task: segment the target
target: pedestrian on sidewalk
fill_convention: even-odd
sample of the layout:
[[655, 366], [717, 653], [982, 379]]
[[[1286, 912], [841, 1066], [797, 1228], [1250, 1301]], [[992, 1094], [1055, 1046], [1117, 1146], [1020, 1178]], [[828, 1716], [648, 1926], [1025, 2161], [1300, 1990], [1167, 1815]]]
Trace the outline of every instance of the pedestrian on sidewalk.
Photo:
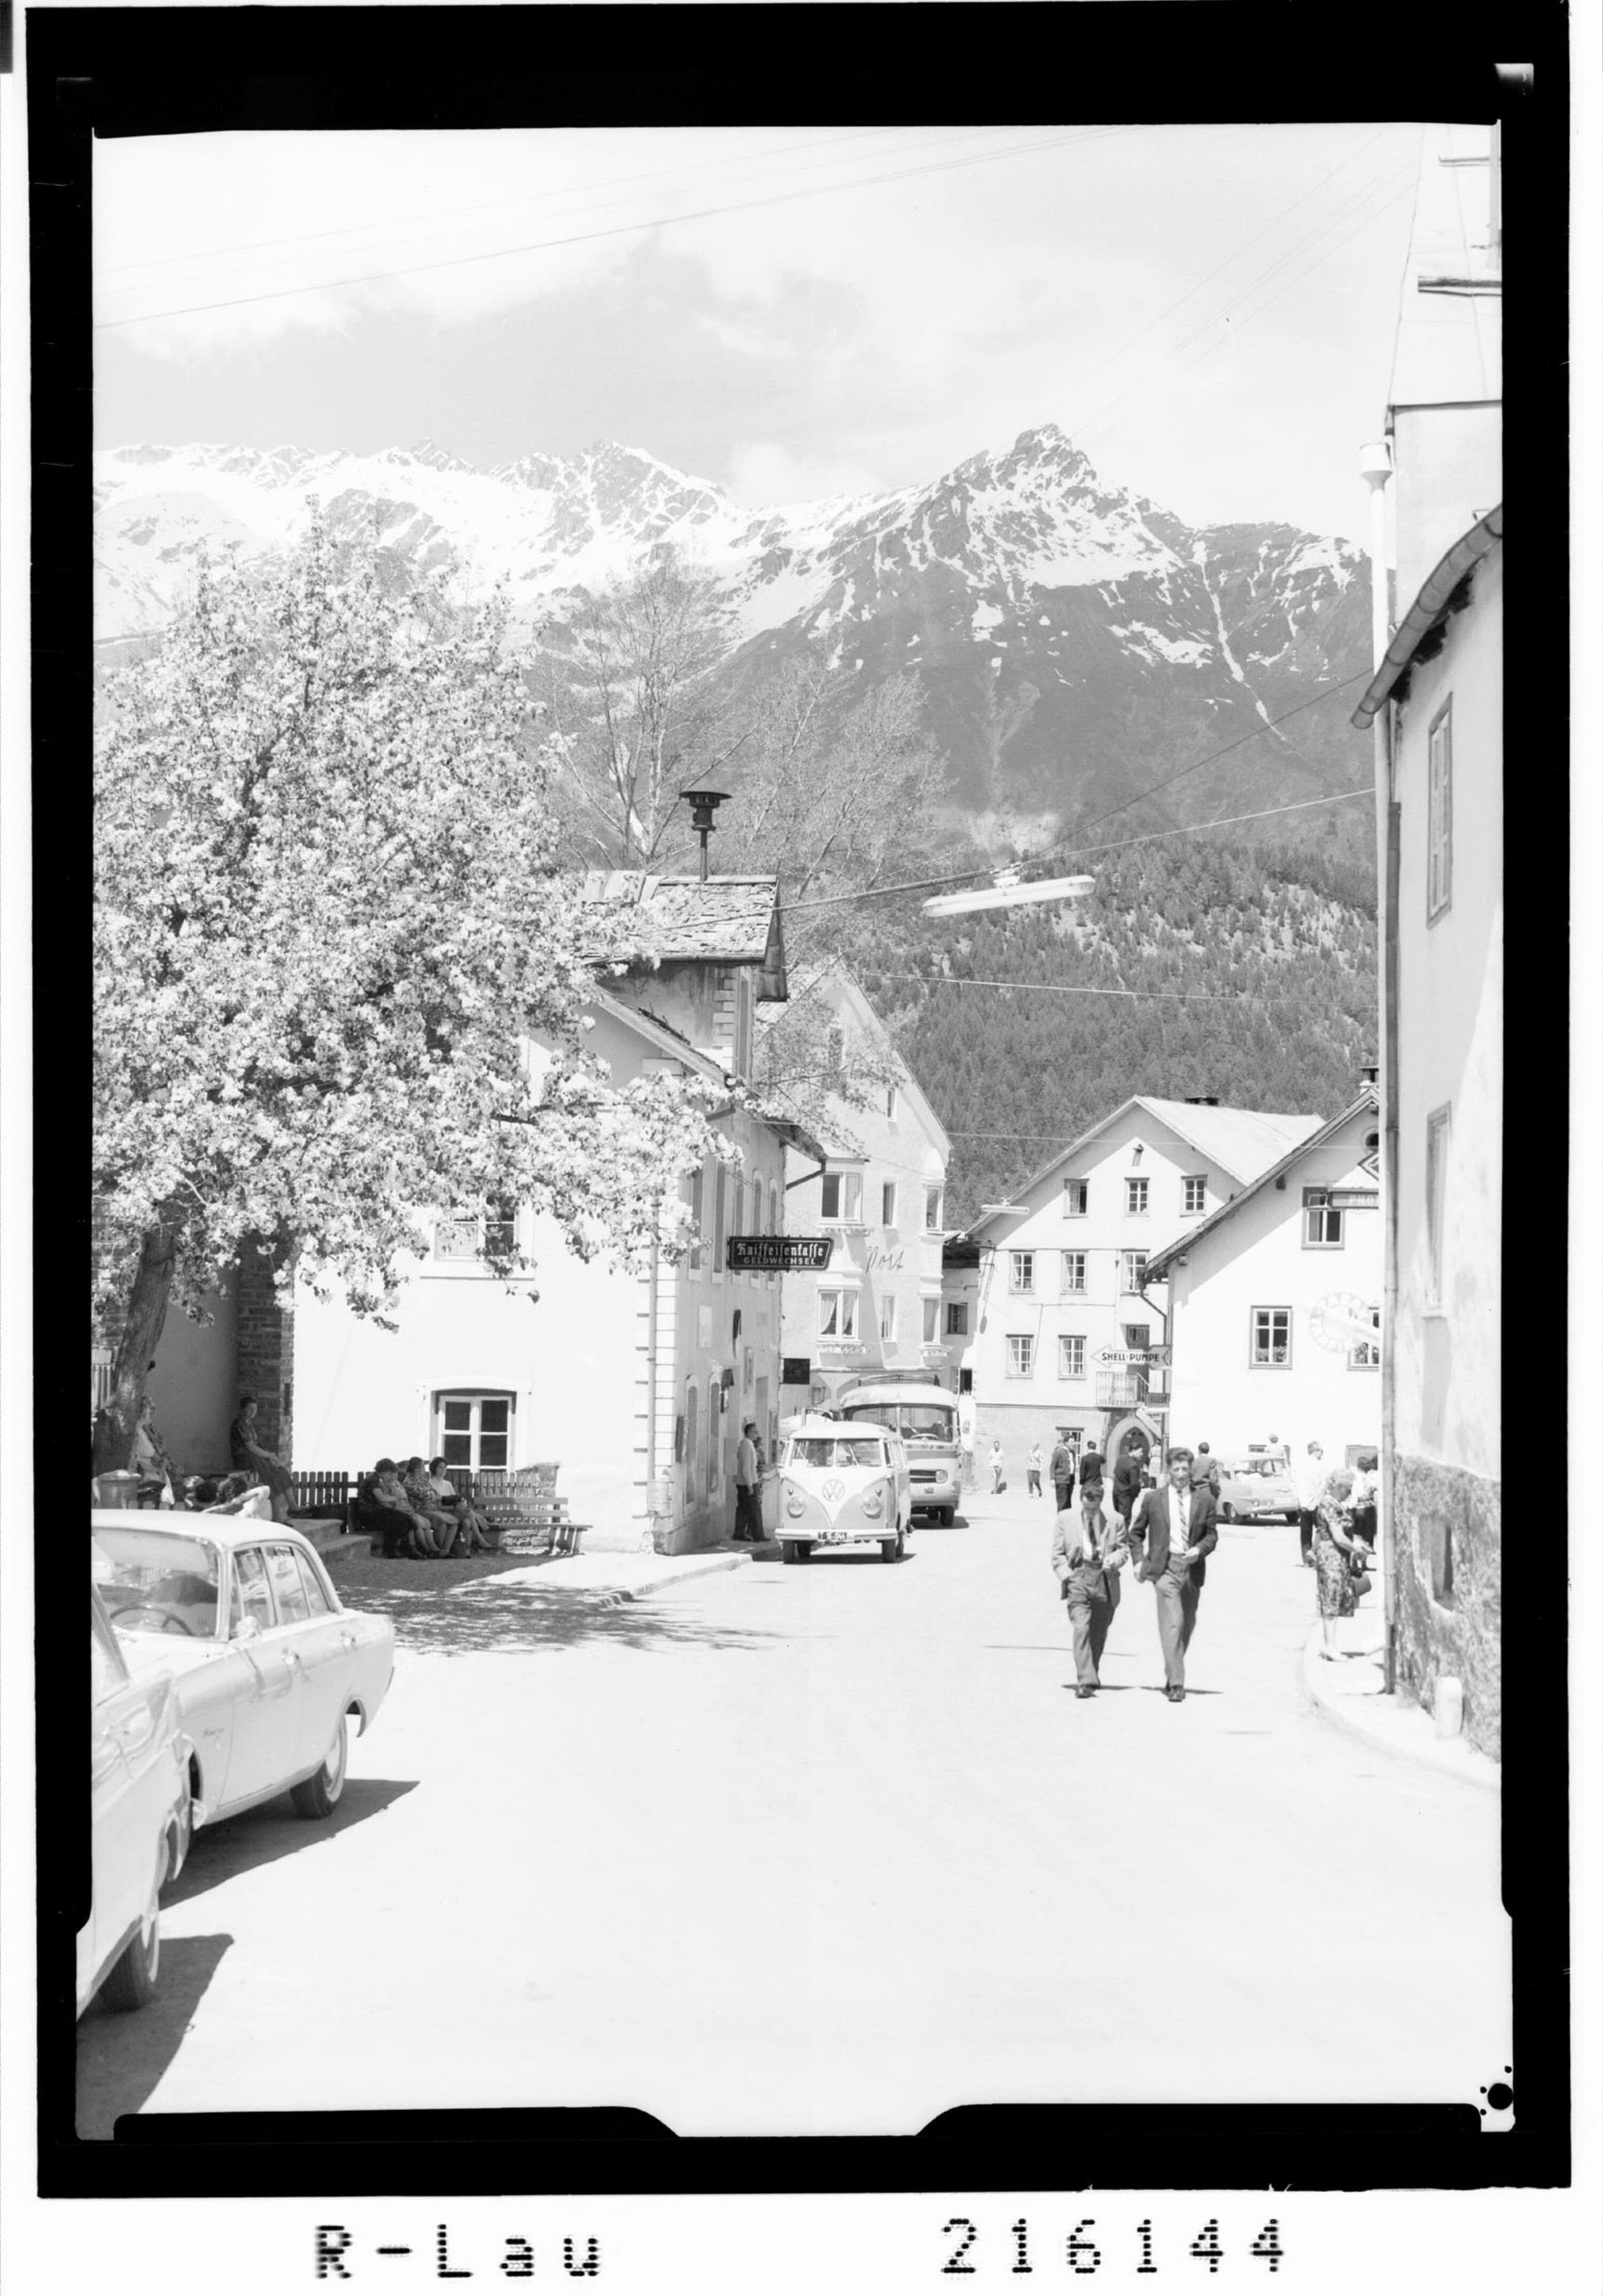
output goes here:
[[994, 1495], [1002, 1492], [1004, 1488], [1002, 1447], [999, 1439], [994, 1439], [989, 1456], [989, 1464], [992, 1479], [992, 1490]]
[[1116, 1468], [1113, 1481], [1113, 1506], [1128, 1526], [1135, 1501], [1143, 1487], [1143, 1478], [1147, 1465], [1146, 1447], [1138, 1439], [1131, 1443], [1122, 1455]]
[[1038, 1440], [1032, 1444], [1026, 1458], [1027, 1495], [1042, 1496], [1043, 1451]]
[[1071, 1505], [1075, 1484], [1075, 1456], [1067, 1443], [1065, 1431], [1060, 1430], [1049, 1463], [1049, 1472], [1053, 1486], [1056, 1509], [1060, 1513]]
[[1313, 1537], [1314, 1566], [1317, 1572], [1317, 1597], [1322, 1639], [1321, 1658], [1332, 1661], [1348, 1655], [1336, 1648], [1337, 1620], [1354, 1615], [1359, 1593], [1355, 1574], [1363, 1568], [1363, 1551], [1353, 1535], [1352, 1477], [1345, 1469], [1332, 1475], [1317, 1511]]
[[1081, 1456], [1079, 1462], [1079, 1477], [1084, 1498], [1093, 1488], [1100, 1496], [1104, 1485], [1105, 1462], [1103, 1454], [1094, 1445]]
[[1377, 1537], [1378, 1454], [1369, 1452], [1359, 1456], [1349, 1503], [1353, 1515], [1353, 1532], [1372, 1553]]
[[1304, 1458], [1296, 1469], [1295, 1486], [1299, 1509], [1301, 1561], [1304, 1566], [1314, 1567], [1313, 1540], [1316, 1515], [1326, 1488], [1327, 1472], [1323, 1466], [1323, 1447], [1316, 1439], [1308, 1443]]
[[1165, 1674], [1165, 1694], [1171, 1702], [1181, 1702], [1185, 1697], [1185, 1655], [1194, 1631], [1199, 1594], [1206, 1576], [1206, 1558], [1217, 1544], [1215, 1502], [1209, 1488], [1192, 1487], [1193, 1454], [1184, 1447], [1174, 1447], [1166, 1454], [1166, 1481], [1145, 1492], [1133, 1513], [1129, 1530], [1131, 1551], [1138, 1555], [1137, 1577], [1154, 1584], [1158, 1629]]
[[1119, 1597], [1121, 1571], [1128, 1553], [1127, 1529], [1116, 1515], [1110, 1525], [1099, 1496], [1084, 1500], [1077, 1519], [1074, 1509], [1059, 1509], [1055, 1521], [1051, 1562], [1067, 1610], [1075, 1665], [1075, 1698], [1089, 1699], [1100, 1686], [1100, 1662]]
[[733, 1539], [742, 1543], [762, 1543], [764, 1536], [760, 1504], [761, 1464], [756, 1441], [757, 1428], [755, 1419], [744, 1422], [736, 1456], [736, 1506]]
[[1198, 1445], [1195, 1479], [1198, 1483], [1206, 1482], [1217, 1503], [1221, 1491], [1221, 1477], [1217, 1462], [1212, 1457], [1209, 1442], [1202, 1441]]

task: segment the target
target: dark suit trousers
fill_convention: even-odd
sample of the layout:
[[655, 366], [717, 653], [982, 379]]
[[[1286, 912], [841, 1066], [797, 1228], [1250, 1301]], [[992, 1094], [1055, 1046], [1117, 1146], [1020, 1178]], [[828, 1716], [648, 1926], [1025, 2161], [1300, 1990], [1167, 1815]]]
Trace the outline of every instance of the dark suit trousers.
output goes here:
[[1074, 1488], [1074, 1481], [1072, 1478], [1066, 1482], [1058, 1482], [1054, 1484], [1057, 1509], [1059, 1513], [1066, 1512], [1071, 1504]]
[[1153, 1582], [1157, 1601], [1157, 1620], [1167, 1687], [1185, 1686], [1185, 1654], [1194, 1630], [1199, 1590], [1192, 1582], [1190, 1566], [1177, 1566], [1172, 1558], [1162, 1574]]
[[1070, 1571], [1066, 1602], [1072, 1637], [1077, 1682], [1083, 1685], [1098, 1685], [1100, 1659], [1118, 1600], [1117, 1574], [1078, 1564]]
[[765, 1537], [761, 1520], [760, 1493], [756, 1487], [737, 1485], [735, 1519], [733, 1537], [738, 1540], [748, 1539], [760, 1543]]

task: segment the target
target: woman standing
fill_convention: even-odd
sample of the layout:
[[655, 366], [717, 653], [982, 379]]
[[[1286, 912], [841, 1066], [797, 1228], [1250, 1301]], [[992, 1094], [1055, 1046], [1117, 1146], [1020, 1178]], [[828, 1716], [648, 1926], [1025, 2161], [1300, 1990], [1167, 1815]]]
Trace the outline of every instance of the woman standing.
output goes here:
[[1027, 1490], [1030, 1495], [1042, 1496], [1043, 1450], [1038, 1439], [1031, 1447], [1026, 1457]]
[[231, 1461], [234, 1471], [249, 1473], [253, 1480], [265, 1483], [270, 1492], [272, 1520], [287, 1525], [290, 1521], [290, 1498], [293, 1480], [281, 1461], [263, 1445], [256, 1431], [258, 1400], [252, 1394], [241, 1396], [239, 1413], [229, 1431]]
[[1004, 1488], [1002, 1447], [999, 1439], [994, 1439], [989, 1454], [989, 1463], [992, 1478], [992, 1490], [994, 1495], [1001, 1492]]
[[1345, 1655], [1334, 1647], [1337, 1620], [1353, 1616], [1357, 1604], [1353, 1575], [1361, 1550], [1353, 1535], [1350, 1500], [1354, 1479], [1345, 1469], [1331, 1477], [1316, 1507], [1313, 1535], [1313, 1558], [1317, 1575], [1317, 1595], [1323, 1642], [1321, 1657], [1332, 1661]]

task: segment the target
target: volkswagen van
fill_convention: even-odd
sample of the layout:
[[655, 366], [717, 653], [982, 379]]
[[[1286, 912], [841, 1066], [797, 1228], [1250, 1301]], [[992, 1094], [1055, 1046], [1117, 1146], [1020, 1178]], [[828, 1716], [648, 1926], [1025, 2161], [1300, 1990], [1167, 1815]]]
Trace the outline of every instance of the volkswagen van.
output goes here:
[[854, 1424], [819, 1416], [806, 1416], [791, 1427], [781, 1446], [776, 1527], [785, 1564], [809, 1562], [815, 1547], [878, 1546], [886, 1562], [901, 1558], [911, 1525], [911, 1485], [905, 1447], [896, 1432], [868, 1422]]

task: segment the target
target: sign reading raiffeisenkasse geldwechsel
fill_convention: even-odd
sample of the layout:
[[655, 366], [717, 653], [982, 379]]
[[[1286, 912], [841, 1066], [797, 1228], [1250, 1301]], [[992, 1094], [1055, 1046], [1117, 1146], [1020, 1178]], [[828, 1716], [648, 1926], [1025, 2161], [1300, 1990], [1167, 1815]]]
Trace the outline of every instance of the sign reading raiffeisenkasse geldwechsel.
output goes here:
[[835, 1241], [829, 1237], [734, 1236], [728, 1238], [726, 1250], [727, 1266], [732, 1271], [820, 1272], [830, 1267]]

